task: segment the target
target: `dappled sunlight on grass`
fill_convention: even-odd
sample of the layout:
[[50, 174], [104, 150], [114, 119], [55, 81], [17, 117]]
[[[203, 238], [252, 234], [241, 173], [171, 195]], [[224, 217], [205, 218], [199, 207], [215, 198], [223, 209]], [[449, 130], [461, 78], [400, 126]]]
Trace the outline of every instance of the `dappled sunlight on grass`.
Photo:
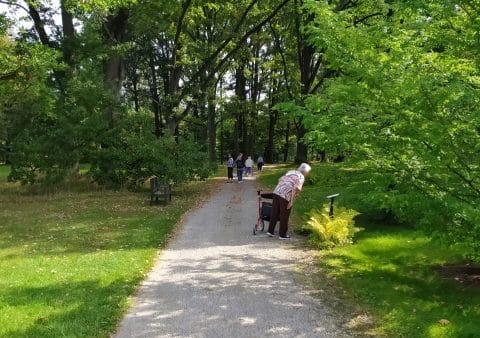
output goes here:
[[[44, 283], [40, 285], [8, 287], [4, 290], [3, 304], [7, 305], [2, 313], [3, 318], [11, 321], [3, 323], [0, 334], [5, 337], [16, 337], [20, 336], [35, 337], [82, 336], [108, 336], [108, 328], [114, 326], [119, 311], [126, 303], [126, 296], [133, 291], [135, 282], [123, 280], [112, 280], [104, 284], [100, 280], [86, 279], [77, 281]], [[92, 325], [84, 325], [89, 322]]]
[[[459, 332], [459, 331], [455, 324], [454, 325], [450, 322], [444, 324], [438, 323], [436, 323], [430, 326], [428, 330], [428, 337], [455, 337], [458, 335], [455, 333]], [[474, 337], [473, 335], [470, 337]]]
[[[416, 231], [385, 228], [365, 232], [355, 245], [326, 252], [322, 255], [322, 266], [326, 268], [330, 275], [338, 279], [351, 293], [359, 301], [364, 304], [379, 318], [377, 330], [389, 335], [394, 333], [399, 336], [426, 337], [440, 337], [467, 336], [479, 331], [477, 324], [469, 323], [468, 319], [480, 315], [480, 290], [475, 288], [467, 288], [440, 279], [434, 270], [435, 266], [450, 260], [460, 259], [460, 255], [456, 256], [449, 250], [432, 245], [431, 241]], [[440, 324], [441, 319], [447, 319], [449, 324]]]
[[[350, 301], [362, 306], [375, 317], [375, 323], [367, 334], [401, 337], [476, 337], [480, 331], [480, 323], [474, 318], [480, 318], [480, 287], [464, 285], [441, 277], [437, 271], [437, 267], [443, 264], [462, 261], [461, 248], [444, 248], [414, 228], [410, 227], [369, 222], [364, 216], [358, 226], [364, 229], [355, 235], [354, 244], [322, 251], [319, 261], [320, 267], [339, 285], [346, 291]], [[312, 174], [307, 178], [302, 192], [294, 207], [292, 221], [303, 222], [310, 209], [322, 207], [326, 201], [324, 197], [332, 193], [340, 193], [340, 197], [335, 200], [335, 205], [349, 207], [343, 198], [349, 183], [366, 179], [362, 169], [345, 167], [341, 164], [313, 164]], [[262, 174], [261, 181], [270, 187], [275, 185], [283, 171]]]
[[27, 189], [16, 184], [6, 183], [6, 170], [0, 170], [0, 204], [0, 278], [0, 337], [108, 336], [114, 329], [118, 320], [126, 309], [128, 298], [151, 268], [158, 249], [165, 244], [178, 219], [215, 185], [212, 181], [191, 183], [174, 189], [173, 203], [149, 206], [149, 190], [143, 190], [134, 193], [125, 191], [107, 191], [94, 189], [80, 192], [66, 191], [54, 194], [30, 194]]

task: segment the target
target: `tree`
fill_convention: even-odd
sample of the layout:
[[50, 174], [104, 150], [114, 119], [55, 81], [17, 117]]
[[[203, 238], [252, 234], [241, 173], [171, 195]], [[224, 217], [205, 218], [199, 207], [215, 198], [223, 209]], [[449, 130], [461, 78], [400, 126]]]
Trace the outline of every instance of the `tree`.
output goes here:
[[473, 159], [478, 155], [480, 141], [477, 107], [478, 89], [474, 79], [479, 75], [475, 48], [476, 42], [471, 38], [477, 16], [471, 3], [463, 2], [427, 3], [394, 1], [382, 4], [381, 15], [376, 14], [378, 10], [368, 3], [339, 13], [335, 7], [312, 2], [309, 8], [316, 13], [316, 19], [311, 26], [312, 40], [318, 47], [325, 48], [325, 58], [343, 74], [327, 82], [321, 94], [309, 98], [306, 105], [309, 112], [306, 123], [310, 131], [306, 137], [314, 143], [348, 151], [369, 173], [369, 180], [353, 183], [358, 206], [366, 210], [379, 209], [394, 216], [398, 220], [423, 225], [432, 233], [439, 235], [451, 243], [459, 243], [470, 248], [469, 254], [478, 253], [478, 241], [480, 234], [476, 226], [480, 216], [475, 207], [479, 201], [479, 166]]

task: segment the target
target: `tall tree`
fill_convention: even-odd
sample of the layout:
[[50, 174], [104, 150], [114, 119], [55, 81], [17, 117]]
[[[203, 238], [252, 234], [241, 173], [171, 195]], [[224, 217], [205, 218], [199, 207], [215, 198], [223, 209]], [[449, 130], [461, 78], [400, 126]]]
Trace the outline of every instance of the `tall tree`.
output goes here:
[[[187, 0], [169, 5], [162, 3], [153, 4], [149, 2], [142, 3], [142, 12], [159, 13], [150, 17], [142, 18], [142, 22], [136, 24], [141, 33], [155, 34], [154, 30], [148, 20], [156, 22], [175, 22], [175, 27], [160, 27], [158, 34], [162, 35], [164, 61], [157, 66], [165, 67], [164, 76], [165, 90], [164, 95], [165, 119], [170, 132], [174, 132], [180, 123], [189, 113], [193, 105], [187, 101], [193, 95], [201, 80], [211, 84], [217, 73], [224, 71], [228, 62], [241, 48], [250, 36], [256, 33], [287, 4], [288, 0], [282, 1], [272, 8], [268, 7], [265, 15], [258, 7], [260, 0], [243, 1], [240, 3], [211, 1], [207, 3]], [[204, 40], [205, 44], [198, 40], [191, 42], [190, 36], [198, 36], [197, 29], [210, 37]], [[167, 11], [155, 10], [159, 7], [171, 9]], [[232, 17], [238, 19], [232, 22]]]
[[479, 230], [477, 226], [480, 216], [476, 207], [480, 199], [480, 178], [477, 158], [480, 141], [478, 113], [478, 87], [475, 83], [479, 72], [477, 59], [478, 43], [471, 33], [477, 29], [478, 12], [475, 5], [468, 1], [436, 3], [389, 1], [382, 4], [367, 2], [338, 11], [338, 4], [322, 5], [312, 2], [310, 9], [317, 15], [314, 24], [310, 26], [314, 43], [320, 48], [325, 48], [325, 54], [341, 71], [341, 76], [330, 80], [320, 95], [310, 97], [306, 102], [309, 113], [305, 115], [310, 133], [306, 136], [311, 140], [331, 148], [341, 147], [351, 153], [352, 158], [360, 162], [370, 176], [368, 181], [350, 183], [359, 208], [386, 212], [399, 220], [423, 226], [427, 230], [451, 243], [461, 243], [467, 254], [478, 257]]

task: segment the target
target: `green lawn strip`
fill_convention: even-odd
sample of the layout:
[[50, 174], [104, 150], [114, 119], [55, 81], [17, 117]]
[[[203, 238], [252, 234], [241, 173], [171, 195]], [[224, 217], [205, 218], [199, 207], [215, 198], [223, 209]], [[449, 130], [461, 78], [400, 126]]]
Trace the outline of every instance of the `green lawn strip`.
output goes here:
[[[359, 304], [375, 318], [375, 324], [370, 333], [399, 337], [476, 337], [480, 330], [480, 287], [464, 286], [459, 283], [441, 278], [436, 269], [440, 264], [461, 262], [461, 254], [452, 249], [444, 248], [419, 231], [409, 227], [381, 225], [366, 222], [358, 225], [364, 229], [355, 236], [355, 244], [321, 252], [319, 264], [323, 271], [346, 291], [350, 299]], [[294, 212], [297, 220], [303, 220], [310, 209], [319, 207], [326, 202], [325, 196], [332, 193], [343, 193], [346, 185], [358, 175], [362, 175], [360, 171], [346, 168], [336, 164], [315, 165], [312, 174], [314, 184], [306, 183], [301, 196], [295, 205]], [[264, 172], [260, 180], [269, 187], [273, 187], [283, 171], [271, 173]], [[343, 204], [341, 194], [335, 205], [349, 206]]]
[[148, 190], [140, 193], [101, 191], [77, 193], [62, 193], [51, 195], [33, 195], [19, 193], [16, 185], [2, 182], [0, 218], [0, 291], [0, 337], [47, 337], [70, 336], [106, 337], [112, 333], [128, 306], [128, 298], [136, 289], [151, 267], [159, 247], [165, 244], [174, 226], [185, 212], [206, 192], [215, 186], [214, 181], [193, 183], [175, 188], [172, 204], [149, 206]]
[[6, 165], [0, 165], [0, 180], [2, 181], [6, 180], [6, 178], [10, 172], [10, 166]]
[[[472, 337], [480, 331], [480, 323], [471, 320], [480, 316], [480, 289], [472, 287], [465, 287], [455, 282], [442, 279], [436, 271], [436, 267], [442, 264], [459, 261], [461, 256], [457, 253], [440, 247], [415, 230], [388, 226], [368, 228], [359, 235], [356, 244], [324, 252], [320, 263], [328, 272], [330, 276], [336, 278], [346, 290], [375, 316], [377, 326], [376, 330], [389, 336], [420, 337]], [[449, 320], [449, 324], [443, 325], [439, 322], [443, 319]]]

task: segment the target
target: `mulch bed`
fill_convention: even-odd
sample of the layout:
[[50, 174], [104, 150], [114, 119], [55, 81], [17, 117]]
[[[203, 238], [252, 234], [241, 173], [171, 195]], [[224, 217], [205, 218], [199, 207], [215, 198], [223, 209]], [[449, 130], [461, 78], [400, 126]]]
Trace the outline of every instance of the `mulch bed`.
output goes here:
[[457, 264], [451, 264], [439, 266], [437, 269], [438, 273], [444, 278], [455, 281], [464, 285], [480, 287], [480, 265], [476, 265], [471, 263], [461, 263]]

